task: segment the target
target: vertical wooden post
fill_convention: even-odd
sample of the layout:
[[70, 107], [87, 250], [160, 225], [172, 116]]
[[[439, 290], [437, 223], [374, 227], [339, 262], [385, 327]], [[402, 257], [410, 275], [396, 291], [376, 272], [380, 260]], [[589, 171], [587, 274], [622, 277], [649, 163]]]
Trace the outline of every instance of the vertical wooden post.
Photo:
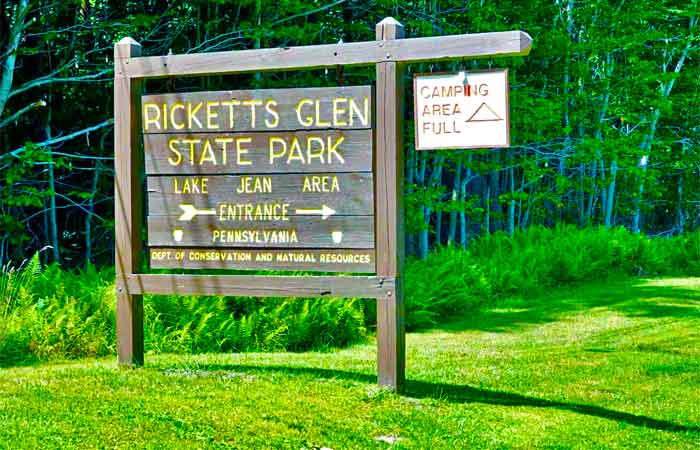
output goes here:
[[115, 190], [115, 226], [117, 306], [116, 316], [119, 364], [138, 367], [144, 363], [143, 302], [141, 295], [133, 295], [129, 292], [126, 275], [138, 272], [142, 247], [141, 232], [143, 210], [142, 161], [142, 152], [140, 148], [140, 98], [142, 82], [128, 77], [125, 68], [129, 63], [129, 58], [141, 56], [141, 45], [127, 36], [114, 45], [114, 82]]
[[[403, 288], [404, 234], [403, 197], [403, 175], [404, 171], [402, 138], [403, 130], [403, 66], [392, 60], [393, 56], [388, 50], [386, 54], [387, 61], [376, 64], [376, 225], [377, 273], [380, 277], [396, 278], [396, 289], [388, 291], [385, 297], [378, 299], [377, 312], [378, 379], [380, 385], [392, 388], [398, 392], [402, 390], [405, 377], [405, 334]], [[402, 24], [388, 16], [376, 25], [376, 41], [383, 41], [403, 38], [404, 33]]]

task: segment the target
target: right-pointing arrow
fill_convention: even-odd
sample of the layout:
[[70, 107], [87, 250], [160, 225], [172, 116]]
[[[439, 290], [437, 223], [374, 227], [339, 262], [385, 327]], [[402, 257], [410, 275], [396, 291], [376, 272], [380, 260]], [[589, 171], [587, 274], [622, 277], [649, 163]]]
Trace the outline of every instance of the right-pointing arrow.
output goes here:
[[179, 206], [183, 213], [179, 216], [178, 221], [190, 221], [198, 215], [216, 215], [216, 209], [198, 209], [190, 204], [180, 204]]
[[325, 220], [332, 215], [336, 214], [336, 211], [326, 205], [322, 205], [322, 207], [318, 209], [296, 209], [296, 214], [303, 215], [321, 215], [323, 220]]

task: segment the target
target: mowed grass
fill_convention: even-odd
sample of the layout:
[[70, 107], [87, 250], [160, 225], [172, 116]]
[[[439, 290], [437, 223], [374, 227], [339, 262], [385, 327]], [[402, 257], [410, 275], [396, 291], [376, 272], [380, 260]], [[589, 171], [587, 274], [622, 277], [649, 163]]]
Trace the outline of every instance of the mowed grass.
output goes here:
[[510, 301], [432, 331], [407, 335], [407, 387], [401, 396], [376, 388], [374, 343], [330, 353], [205, 355], [150, 355], [143, 370], [119, 370], [113, 358], [0, 370], [0, 448], [200, 448], [307, 449], [327, 447], [334, 449], [602, 448], [649, 449], [700, 448], [700, 280], [686, 279], [620, 281], [558, 290], [536, 299]]

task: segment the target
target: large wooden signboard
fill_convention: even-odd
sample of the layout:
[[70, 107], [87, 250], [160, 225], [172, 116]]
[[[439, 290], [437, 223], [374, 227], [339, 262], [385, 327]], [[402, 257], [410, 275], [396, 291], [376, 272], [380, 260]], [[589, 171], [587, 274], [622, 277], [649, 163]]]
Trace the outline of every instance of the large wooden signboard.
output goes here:
[[312, 270], [330, 272], [375, 272], [375, 261], [372, 88], [368, 86], [347, 87], [203, 92], [143, 96], [141, 100], [148, 199], [148, 240], [151, 268]]
[[[405, 358], [403, 288], [403, 83], [405, 63], [477, 57], [524, 55], [530, 51], [531, 37], [520, 31], [404, 39], [402, 25], [388, 17], [376, 25], [376, 41], [193, 54], [142, 57], [140, 44], [127, 37], [114, 46], [115, 182], [115, 229], [118, 357], [121, 365], [140, 366], [144, 361], [143, 294], [232, 295], [267, 297], [362, 297], [377, 299], [377, 368], [379, 384], [400, 391], [404, 380]], [[345, 66], [373, 64], [377, 72], [374, 88], [364, 86], [143, 95], [146, 80], [155, 78], [216, 75]], [[265, 269], [363, 273], [301, 276], [283, 275], [203, 274], [196, 269]], [[143, 270], [142, 257], [147, 253], [151, 268], [176, 269], [175, 273], [155, 273]], [[195, 273], [182, 273], [181, 269], [194, 269]]]
[[508, 147], [510, 143], [510, 126], [508, 92], [508, 70], [490, 70], [488, 71], [462, 72], [446, 74], [415, 74], [414, 79], [414, 96], [416, 150], [468, 148], [489, 148]]

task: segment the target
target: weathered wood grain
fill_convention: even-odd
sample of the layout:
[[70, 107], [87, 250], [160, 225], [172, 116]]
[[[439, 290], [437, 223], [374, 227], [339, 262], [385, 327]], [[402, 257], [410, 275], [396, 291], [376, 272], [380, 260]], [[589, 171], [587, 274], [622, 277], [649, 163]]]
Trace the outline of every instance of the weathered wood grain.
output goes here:
[[[288, 215], [298, 215], [298, 209], [319, 208], [325, 205], [333, 210], [335, 215], [374, 215], [373, 188], [373, 178], [371, 173], [340, 173], [338, 174], [281, 174], [248, 176], [228, 175], [198, 176], [147, 176], [148, 212], [150, 216], [165, 215], [179, 217], [183, 212], [179, 205], [190, 204], [199, 209], [217, 208], [222, 204], [242, 204], [246, 205], [277, 204], [289, 205]], [[194, 191], [199, 193], [188, 193]]]
[[497, 32], [403, 39], [390, 41], [382, 40], [364, 42], [234, 51], [132, 58], [126, 68], [128, 76], [134, 78], [155, 78], [159, 77], [208, 75], [253, 72], [264, 70], [283, 70], [306, 69], [347, 65], [366, 65], [389, 61], [408, 63], [470, 58], [527, 55], [531, 49], [532, 39], [527, 33], [520, 31]]
[[372, 117], [372, 86], [336, 86], [307, 88], [217, 91], [207, 91], [146, 95], [142, 97], [143, 133], [186, 132], [199, 132], [286, 131], [320, 129], [371, 129]]
[[394, 279], [375, 276], [288, 276], [236, 275], [128, 274], [124, 283], [120, 283], [117, 288], [140, 294], [213, 295], [268, 297], [327, 297], [331, 298], [342, 297], [383, 298], [394, 289]]
[[[398, 391], [402, 390], [405, 377], [405, 329], [403, 292], [401, 288], [404, 256], [403, 174], [404, 170], [402, 136], [403, 132], [403, 66], [396, 62], [383, 62], [376, 65], [377, 119], [376, 123], [377, 139], [376, 166], [375, 178], [376, 182], [376, 227], [377, 275], [396, 278], [396, 288], [378, 301], [377, 310], [378, 383]], [[392, 18], [387, 18], [376, 25], [376, 39], [388, 42], [400, 42], [404, 32], [402, 25]]]
[[[155, 134], [144, 135], [146, 173], [150, 175], [284, 173], [351, 172], [372, 172], [373, 139], [371, 130], [319, 130], [276, 133], [269, 132], [255, 133], [239, 133]], [[320, 140], [325, 142], [325, 152], [321, 153]], [[243, 150], [239, 152], [236, 147], [239, 142]], [[206, 148], [211, 145], [211, 152]]]
[[[348, 248], [359, 249], [374, 248], [374, 216], [333, 216], [324, 220], [320, 217], [300, 216], [292, 216], [286, 221], [238, 221], [222, 222], [215, 216], [199, 216], [188, 222], [179, 221], [176, 217], [158, 216], [148, 216], [148, 246], [162, 246], [232, 247], [309, 248]], [[339, 240], [337, 233], [335, 242], [333, 238], [335, 232], [343, 233]], [[293, 230], [296, 240], [291, 238]]]
[[332, 272], [363, 273], [375, 273], [375, 251], [371, 249], [359, 249], [355, 250], [343, 249], [302, 249], [281, 250], [277, 249], [224, 249], [208, 248], [156, 247], [149, 250], [151, 268], [162, 269], [213, 269], [242, 270], [246, 269], [265, 270], [313, 271]]
[[[116, 279], [123, 280], [126, 275], [139, 269], [142, 241], [140, 234], [143, 216], [143, 193], [141, 177], [143, 163], [140, 145], [139, 102], [143, 81], [129, 79], [125, 74], [128, 60], [141, 54], [141, 46], [131, 38], [124, 38], [114, 46], [115, 77], [114, 82], [114, 113], [115, 121], [114, 140], [115, 162], [115, 229]], [[116, 319], [119, 363], [130, 366], [138, 366], [143, 364], [144, 356], [143, 330], [143, 298], [137, 293], [123, 289], [117, 291]]]

